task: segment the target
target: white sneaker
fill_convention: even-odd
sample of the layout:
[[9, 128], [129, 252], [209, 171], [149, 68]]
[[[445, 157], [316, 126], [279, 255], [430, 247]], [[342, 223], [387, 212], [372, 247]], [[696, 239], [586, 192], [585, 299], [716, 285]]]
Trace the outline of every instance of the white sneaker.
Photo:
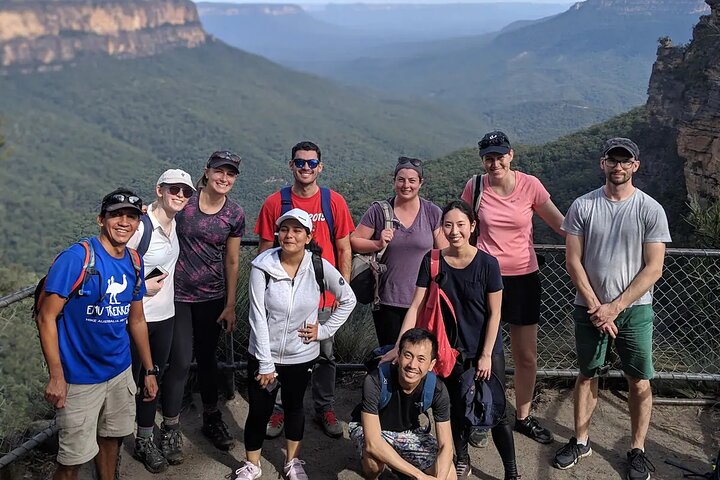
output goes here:
[[297, 458], [292, 458], [284, 467], [284, 473], [287, 480], [309, 480], [307, 475], [303, 467], [306, 462]]
[[262, 475], [262, 471], [259, 465], [257, 466], [252, 463], [246, 460], [241, 467], [235, 471], [235, 475], [234, 480], [254, 480], [258, 478]]

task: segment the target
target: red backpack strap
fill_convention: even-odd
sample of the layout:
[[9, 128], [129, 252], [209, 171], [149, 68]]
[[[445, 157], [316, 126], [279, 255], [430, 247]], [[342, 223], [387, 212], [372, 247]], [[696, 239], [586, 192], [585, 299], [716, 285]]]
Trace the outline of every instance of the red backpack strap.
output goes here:
[[68, 299], [77, 291], [81, 288], [87, 272], [89, 267], [90, 268], [94, 266], [94, 252], [89, 240], [87, 239], [83, 239], [78, 242], [84, 249], [85, 255], [81, 272], [79, 276], [72, 286]]
[[136, 250], [128, 247], [126, 247], [128, 251], [132, 263], [136, 278], [135, 285], [133, 291], [133, 297], [135, 297], [140, 291], [142, 287], [144, 280], [141, 274], [142, 268], [142, 262], [140, 256]]
[[439, 273], [440, 267], [440, 249], [432, 249], [430, 259], [430, 272], [431, 280], [434, 282]]

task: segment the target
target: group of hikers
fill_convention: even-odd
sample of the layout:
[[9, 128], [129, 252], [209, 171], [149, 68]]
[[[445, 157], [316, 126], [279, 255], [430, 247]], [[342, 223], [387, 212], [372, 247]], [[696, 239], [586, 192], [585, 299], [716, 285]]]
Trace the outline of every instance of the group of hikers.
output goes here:
[[[479, 141], [479, 157], [485, 173], [469, 179], [459, 198], [441, 208], [419, 195], [426, 177], [422, 160], [400, 156], [393, 172], [393, 196], [371, 204], [356, 228], [343, 196], [317, 184], [325, 165], [318, 145], [304, 140], [291, 149], [292, 185], [270, 195], [262, 205], [255, 227], [260, 244], [249, 274], [248, 413], [244, 430], [245, 458], [233, 475], [236, 480], [260, 479], [263, 440], [286, 433], [286, 459], [281, 472], [290, 480], [308, 479], [300, 452], [305, 423], [304, 395], [310, 385], [316, 420], [328, 437], [341, 438], [344, 429], [334, 409], [336, 368], [332, 339], [356, 307], [356, 296], [350, 285], [353, 253], [374, 254], [381, 265], [372, 315], [382, 359], [365, 377], [361, 400], [348, 425], [349, 438], [358, 446], [363, 477], [376, 480], [387, 468], [403, 479], [466, 479], [472, 471], [468, 446], [486, 446], [488, 429], [503, 463], [505, 480], [519, 479], [512, 429], [544, 445], [555, 441], [551, 431], [530, 414], [537, 370], [537, 328], [540, 318], [541, 286], [531, 224], [535, 213], [566, 240], [567, 270], [577, 291], [573, 313], [579, 371], [574, 392], [575, 435], [554, 454], [553, 466], [566, 470], [591, 453], [589, 425], [597, 401], [598, 373], [613, 342], [628, 382], [632, 438], [627, 457], [627, 479], [649, 479], [654, 468], [643, 450], [652, 408], [652, 286], [661, 277], [666, 242], [671, 241], [666, 216], [660, 204], [632, 184], [640, 163], [638, 145], [626, 138], [610, 138], [603, 146], [599, 164], [606, 184], [576, 199], [564, 217], [538, 178], [513, 169], [514, 152], [505, 133], [493, 130]], [[50, 376], [44, 397], [55, 406], [60, 439], [55, 479], [77, 479], [79, 467], [94, 458], [100, 480], [113, 479], [123, 438], [135, 432], [134, 455], [152, 473], [184, 462], [180, 410], [190, 364], [195, 357], [203, 408], [202, 433], [220, 450], [230, 450], [235, 443], [218, 407], [217, 346], [221, 333], [234, 330], [241, 238], [245, 233], [245, 212], [228, 196], [240, 172], [241, 157], [229, 151], [216, 151], [210, 156], [197, 184], [185, 170], [169, 169], [158, 178], [153, 202], [146, 206], [134, 192], [120, 187], [103, 198], [97, 218], [100, 234], [72, 245], [57, 257], [39, 287], [36, 319]], [[501, 322], [508, 323], [514, 367], [515, 418], [512, 424], [504, 412], [505, 363]], [[479, 412], [488, 422], [469, 421], [468, 410], [491, 382], [500, 412]], [[426, 312], [439, 294], [443, 321], [428, 324]], [[435, 432], [420, 420], [431, 409]], [[159, 400], [163, 419], [158, 428], [154, 422]], [[332, 472], [314, 472], [320, 479]]]

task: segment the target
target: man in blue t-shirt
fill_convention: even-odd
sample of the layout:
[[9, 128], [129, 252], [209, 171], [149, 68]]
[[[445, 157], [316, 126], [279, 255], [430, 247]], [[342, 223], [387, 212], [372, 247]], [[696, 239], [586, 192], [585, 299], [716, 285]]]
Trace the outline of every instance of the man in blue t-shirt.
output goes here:
[[56, 423], [59, 429], [58, 467], [54, 479], [76, 479], [82, 464], [94, 458], [100, 480], [113, 479], [122, 437], [133, 433], [134, 427], [136, 385], [132, 377], [129, 335], [134, 340], [145, 370], [144, 395], [146, 400], [153, 400], [157, 391], [156, 368], [152, 362], [142, 301], [145, 290], [141, 261], [134, 262], [126, 245], [138, 227], [142, 213], [142, 200], [129, 190], [117, 189], [104, 197], [97, 220], [101, 234], [89, 240], [94, 257], [94, 268], [88, 268], [79, 289], [72, 288], [83, 272], [86, 250], [79, 242], [61, 253], [51, 266], [44, 287], [44, 292], [37, 319], [42, 348], [49, 371], [49, 379], [45, 392], [45, 399], [56, 407]]

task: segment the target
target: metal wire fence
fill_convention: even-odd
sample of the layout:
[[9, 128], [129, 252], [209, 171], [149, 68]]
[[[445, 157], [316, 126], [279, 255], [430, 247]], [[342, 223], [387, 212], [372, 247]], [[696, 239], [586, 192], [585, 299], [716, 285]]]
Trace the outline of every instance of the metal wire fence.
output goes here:
[[[658, 378], [720, 382], [720, 250], [689, 250], [669, 249], [666, 256], [664, 275], [655, 287], [654, 304], [655, 311], [654, 356]], [[27, 428], [31, 419], [50, 418], [52, 413], [41, 397], [46, 376], [35, 328], [29, 319], [31, 288], [0, 299], [0, 411], [0, 455], [5, 455], [35, 432]], [[573, 311], [574, 289], [565, 270], [565, 252], [563, 246], [536, 246], [537, 253], [544, 259], [540, 271], [543, 288], [541, 319], [538, 335], [538, 375], [548, 377], [570, 377], [576, 374]], [[377, 343], [369, 307], [360, 306], [336, 335], [335, 356], [342, 369], [359, 369]], [[247, 288], [249, 268], [242, 268], [239, 280], [237, 310], [238, 326], [235, 332], [219, 343], [218, 356], [220, 363], [229, 370], [243, 368], [249, 337], [248, 315]], [[257, 241], [243, 239], [242, 262], [247, 266], [256, 253]], [[512, 358], [507, 351], [508, 370], [513, 371]], [[615, 368], [608, 375], [620, 376], [621, 372]], [[9, 461], [7, 456], [0, 458], [0, 466]], [[407, 275], [414, 278], [417, 272], [408, 269]], [[18, 381], [17, 372], [24, 372]]]

